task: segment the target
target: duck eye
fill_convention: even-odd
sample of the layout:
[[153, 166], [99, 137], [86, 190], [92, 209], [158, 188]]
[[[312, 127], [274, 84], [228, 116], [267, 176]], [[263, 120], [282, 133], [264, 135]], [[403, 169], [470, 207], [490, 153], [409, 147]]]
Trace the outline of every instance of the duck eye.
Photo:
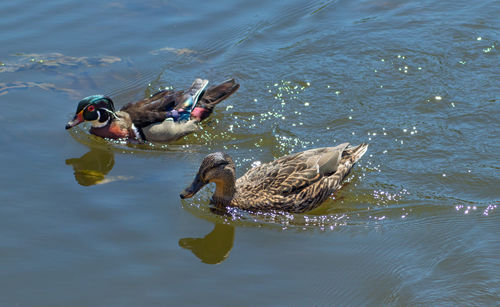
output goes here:
[[87, 107], [87, 109], [90, 113], [91, 112], [95, 111], [95, 107], [93, 105], [89, 105], [91, 106]]

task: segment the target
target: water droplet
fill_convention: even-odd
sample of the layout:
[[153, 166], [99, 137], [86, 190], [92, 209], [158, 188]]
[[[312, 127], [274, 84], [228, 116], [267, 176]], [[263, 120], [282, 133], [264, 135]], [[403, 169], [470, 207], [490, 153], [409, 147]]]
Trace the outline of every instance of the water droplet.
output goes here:
[[482, 37], [477, 37], [477, 41], [481, 41], [482, 39]]
[[435, 96], [435, 100], [439, 101], [443, 99], [442, 98], [441, 96]]

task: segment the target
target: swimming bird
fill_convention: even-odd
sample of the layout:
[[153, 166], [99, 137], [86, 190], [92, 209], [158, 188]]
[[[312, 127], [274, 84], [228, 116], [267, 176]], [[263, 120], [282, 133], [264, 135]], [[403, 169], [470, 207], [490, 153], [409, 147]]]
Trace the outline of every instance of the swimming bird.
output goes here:
[[232, 79], [207, 89], [208, 80], [196, 79], [186, 91], [162, 90], [148, 98], [124, 105], [119, 111], [115, 111], [114, 103], [109, 97], [102, 95], [95, 95], [87, 97], [79, 102], [73, 119], [66, 124], [66, 130], [86, 121], [91, 123], [90, 133], [103, 138], [136, 140], [135, 141], [169, 142], [177, 140], [198, 129], [197, 124], [211, 115], [215, 106], [221, 101], [226, 99], [239, 89], [239, 84]]
[[314, 209], [320, 205], [336, 190], [340, 187], [342, 181], [354, 165], [367, 151], [368, 144], [361, 144], [357, 146], [349, 146], [349, 142], [337, 146], [312, 149], [282, 157], [269, 163], [262, 164], [251, 169], [244, 175], [236, 180], [235, 169], [235, 164], [230, 156], [221, 152], [212, 153], [205, 157], [192, 183], [179, 195], [182, 199], [194, 196], [205, 185], [212, 182], [216, 184], [216, 188], [211, 200], [212, 204], [219, 209], [234, 207], [252, 211], [265, 211], [276, 210], [294, 213], [301, 213]]

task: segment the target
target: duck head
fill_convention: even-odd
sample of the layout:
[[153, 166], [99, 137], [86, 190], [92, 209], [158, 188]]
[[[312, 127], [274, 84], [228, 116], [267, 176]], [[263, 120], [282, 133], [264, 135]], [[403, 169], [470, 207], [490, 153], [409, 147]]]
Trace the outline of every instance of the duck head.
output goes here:
[[67, 123], [65, 128], [69, 129], [85, 121], [90, 121], [95, 127], [104, 126], [108, 122], [111, 116], [115, 112], [114, 105], [112, 101], [109, 97], [101, 95], [92, 95], [81, 100], [78, 104], [77, 109], [74, 116], [72, 120]]
[[199, 170], [190, 186], [185, 189], [180, 195], [181, 199], [193, 197], [202, 187], [211, 182], [216, 183], [216, 190], [214, 197], [231, 199], [233, 197], [235, 190], [235, 164], [229, 155], [221, 152], [216, 152], [205, 157], [199, 169]]

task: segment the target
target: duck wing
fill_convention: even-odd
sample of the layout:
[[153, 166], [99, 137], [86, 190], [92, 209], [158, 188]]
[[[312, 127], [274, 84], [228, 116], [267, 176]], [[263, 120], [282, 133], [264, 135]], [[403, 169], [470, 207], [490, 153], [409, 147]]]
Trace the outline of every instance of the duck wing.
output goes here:
[[250, 170], [236, 182], [238, 194], [237, 205], [245, 209], [267, 210], [272, 209], [293, 212], [302, 212], [312, 209], [326, 200], [340, 184], [340, 182], [348, 172], [352, 166], [362, 155], [366, 150], [356, 157], [355, 161], [351, 159], [352, 153], [348, 154], [348, 142], [334, 147], [329, 147], [313, 149], [283, 157], [272, 162], [258, 166]]
[[127, 112], [136, 127], [141, 128], [157, 123], [162, 122], [166, 119], [171, 116], [169, 112], [173, 110], [182, 109], [187, 115], [187, 120], [191, 111], [195, 106], [200, 96], [208, 83], [208, 80], [196, 79], [187, 91], [179, 91], [165, 90], [157, 92], [152, 96], [137, 102], [127, 104], [121, 108], [121, 111]]

